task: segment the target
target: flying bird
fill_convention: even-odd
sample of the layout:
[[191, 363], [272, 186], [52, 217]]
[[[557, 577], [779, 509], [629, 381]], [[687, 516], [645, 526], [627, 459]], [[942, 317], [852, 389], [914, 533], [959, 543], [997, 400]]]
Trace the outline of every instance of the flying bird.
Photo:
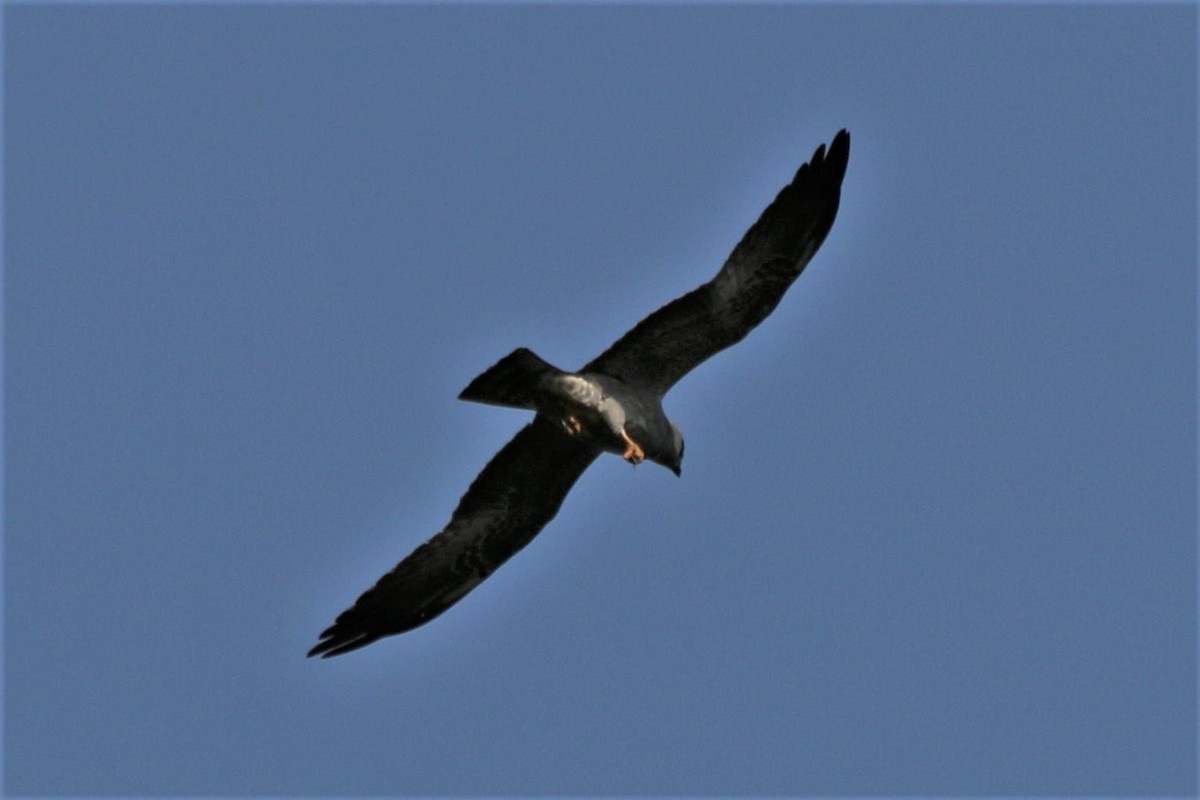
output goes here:
[[653, 312], [576, 373], [559, 370], [526, 348], [517, 349], [472, 381], [460, 395], [463, 400], [534, 410], [535, 416], [489, 462], [468, 488], [444, 529], [405, 558], [326, 628], [307, 655], [327, 657], [350, 652], [385, 637], [414, 629], [446, 611], [534, 538], [557, 512], [575, 482], [602, 452], [613, 452], [633, 464], [650, 460], [680, 476], [684, 449], [683, 435], [662, 409], [662, 398], [678, 380], [714, 354], [740, 341], [774, 309], [819, 248], [834, 223], [849, 155], [850, 135], [842, 129], [827, 148], [822, 144], [744, 235], [714, 279]]

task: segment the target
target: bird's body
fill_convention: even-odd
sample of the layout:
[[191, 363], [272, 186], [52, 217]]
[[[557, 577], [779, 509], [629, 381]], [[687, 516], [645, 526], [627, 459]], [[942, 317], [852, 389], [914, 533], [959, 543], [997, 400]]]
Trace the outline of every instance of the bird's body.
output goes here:
[[614, 452], [634, 464], [647, 459], [679, 474], [684, 450], [682, 434], [661, 408], [663, 396], [684, 375], [707, 358], [741, 340], [774, 309], [828, 234], [836, 215], [849, 152], [849, 134], [843, 130], [834, 137], [827, 154], [823, 144], [749, 229], [715, 278], [651, 314], [578, 372], [561, 371], [524, 347], [514, 351], [479, 376], [460, 395], [461, 399], [534, 410], [535, 418], [498, 452], [469, 487], [444, 530], [417, 549], [367, 591], [325, 631], [308, 655], [335, 656], [421, 625], [450, 607], [526, 544], [551, 520], [579, 476], [603, 452]]
[[458, 397], [464, 400], [533, 410], [560, 423], [565, 431], [597, 446], [600, 450], [619, 454], [635, 464], [648, 459], [680, 474], [683, 451], [682, 435], [662, 410], [661, 397], [628, 384], [621, 379], [596, 371], [568, 373], [551, 365], [526, 348], [519, 348], [475, 379]]

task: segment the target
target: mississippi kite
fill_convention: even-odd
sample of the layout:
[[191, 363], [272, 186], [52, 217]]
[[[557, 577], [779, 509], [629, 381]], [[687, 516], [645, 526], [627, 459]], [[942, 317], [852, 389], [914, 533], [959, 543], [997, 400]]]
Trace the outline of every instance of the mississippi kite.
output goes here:
[[405, 558], [337, 618], [307, 655], [335, 656], [422, 625], [448, 609], [530, 541], [554, 517], [576, 480], [602, 452], [614, 452], [633, 464], [649, 459], [680, 475], [684, 448], [681, 432], [664, 414], [661, 399], [678, 380], [712, 355], [740, 341], [772, 311], [821, 245], [834, 223], [849, 155], [850, 135], [842, 129], [827, 149], [822, 144], [745, 234], [715, 278], [652, 313], [577, 373], [561, 371], [525, 348], [515, 350], [469, 384], [460, 399], [534, 410], [536, 416], [491, 459], [467, 490], [444, 529]]

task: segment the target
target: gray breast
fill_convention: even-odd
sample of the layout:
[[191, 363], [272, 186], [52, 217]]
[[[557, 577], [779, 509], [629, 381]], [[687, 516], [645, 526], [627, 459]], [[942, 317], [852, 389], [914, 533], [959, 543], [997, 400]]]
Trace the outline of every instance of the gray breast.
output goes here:
[[582, 423], [583, 434], [607, 451], [621, 453], [625, 447], [621, 434], [628, 420], [626, 407], [618, 393], [614, 393], [611, 381], [603, 376], [567, 373], [553, 376], [548, 393], [559, 399], [552, 412], [563, 421], [572, 415]]

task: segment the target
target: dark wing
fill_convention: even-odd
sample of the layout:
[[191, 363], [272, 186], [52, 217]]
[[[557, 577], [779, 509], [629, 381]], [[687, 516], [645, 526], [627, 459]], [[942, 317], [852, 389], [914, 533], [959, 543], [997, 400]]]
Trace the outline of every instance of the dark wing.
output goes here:
[[835, 136], [827, 152], [822, 144], [739, 242], [718, 274], [708, 283], [660, 308], [635, 326], [608, 349], [582, 369], [617, 377], [632, 385], [651, 389], [661, 396], [684, 375], [716, 353], [740, 341], [772, 311], [818, 249], [833, 225], [839, 204], [840, 190], [847, 166], [850, 138], [844, 129]]
[[535, 537], [555, 515], [574, 483], [598, 455], [600, 451], [563, 432], [561, 425], [538, 415], [495, 455], [469, 487], [444, 530], [417, 549], [367, 591], [327, 629], [307, 655], [334, 656], [360, 648], [384, 636], [401, 633], [426, 623], [453, 605]]

